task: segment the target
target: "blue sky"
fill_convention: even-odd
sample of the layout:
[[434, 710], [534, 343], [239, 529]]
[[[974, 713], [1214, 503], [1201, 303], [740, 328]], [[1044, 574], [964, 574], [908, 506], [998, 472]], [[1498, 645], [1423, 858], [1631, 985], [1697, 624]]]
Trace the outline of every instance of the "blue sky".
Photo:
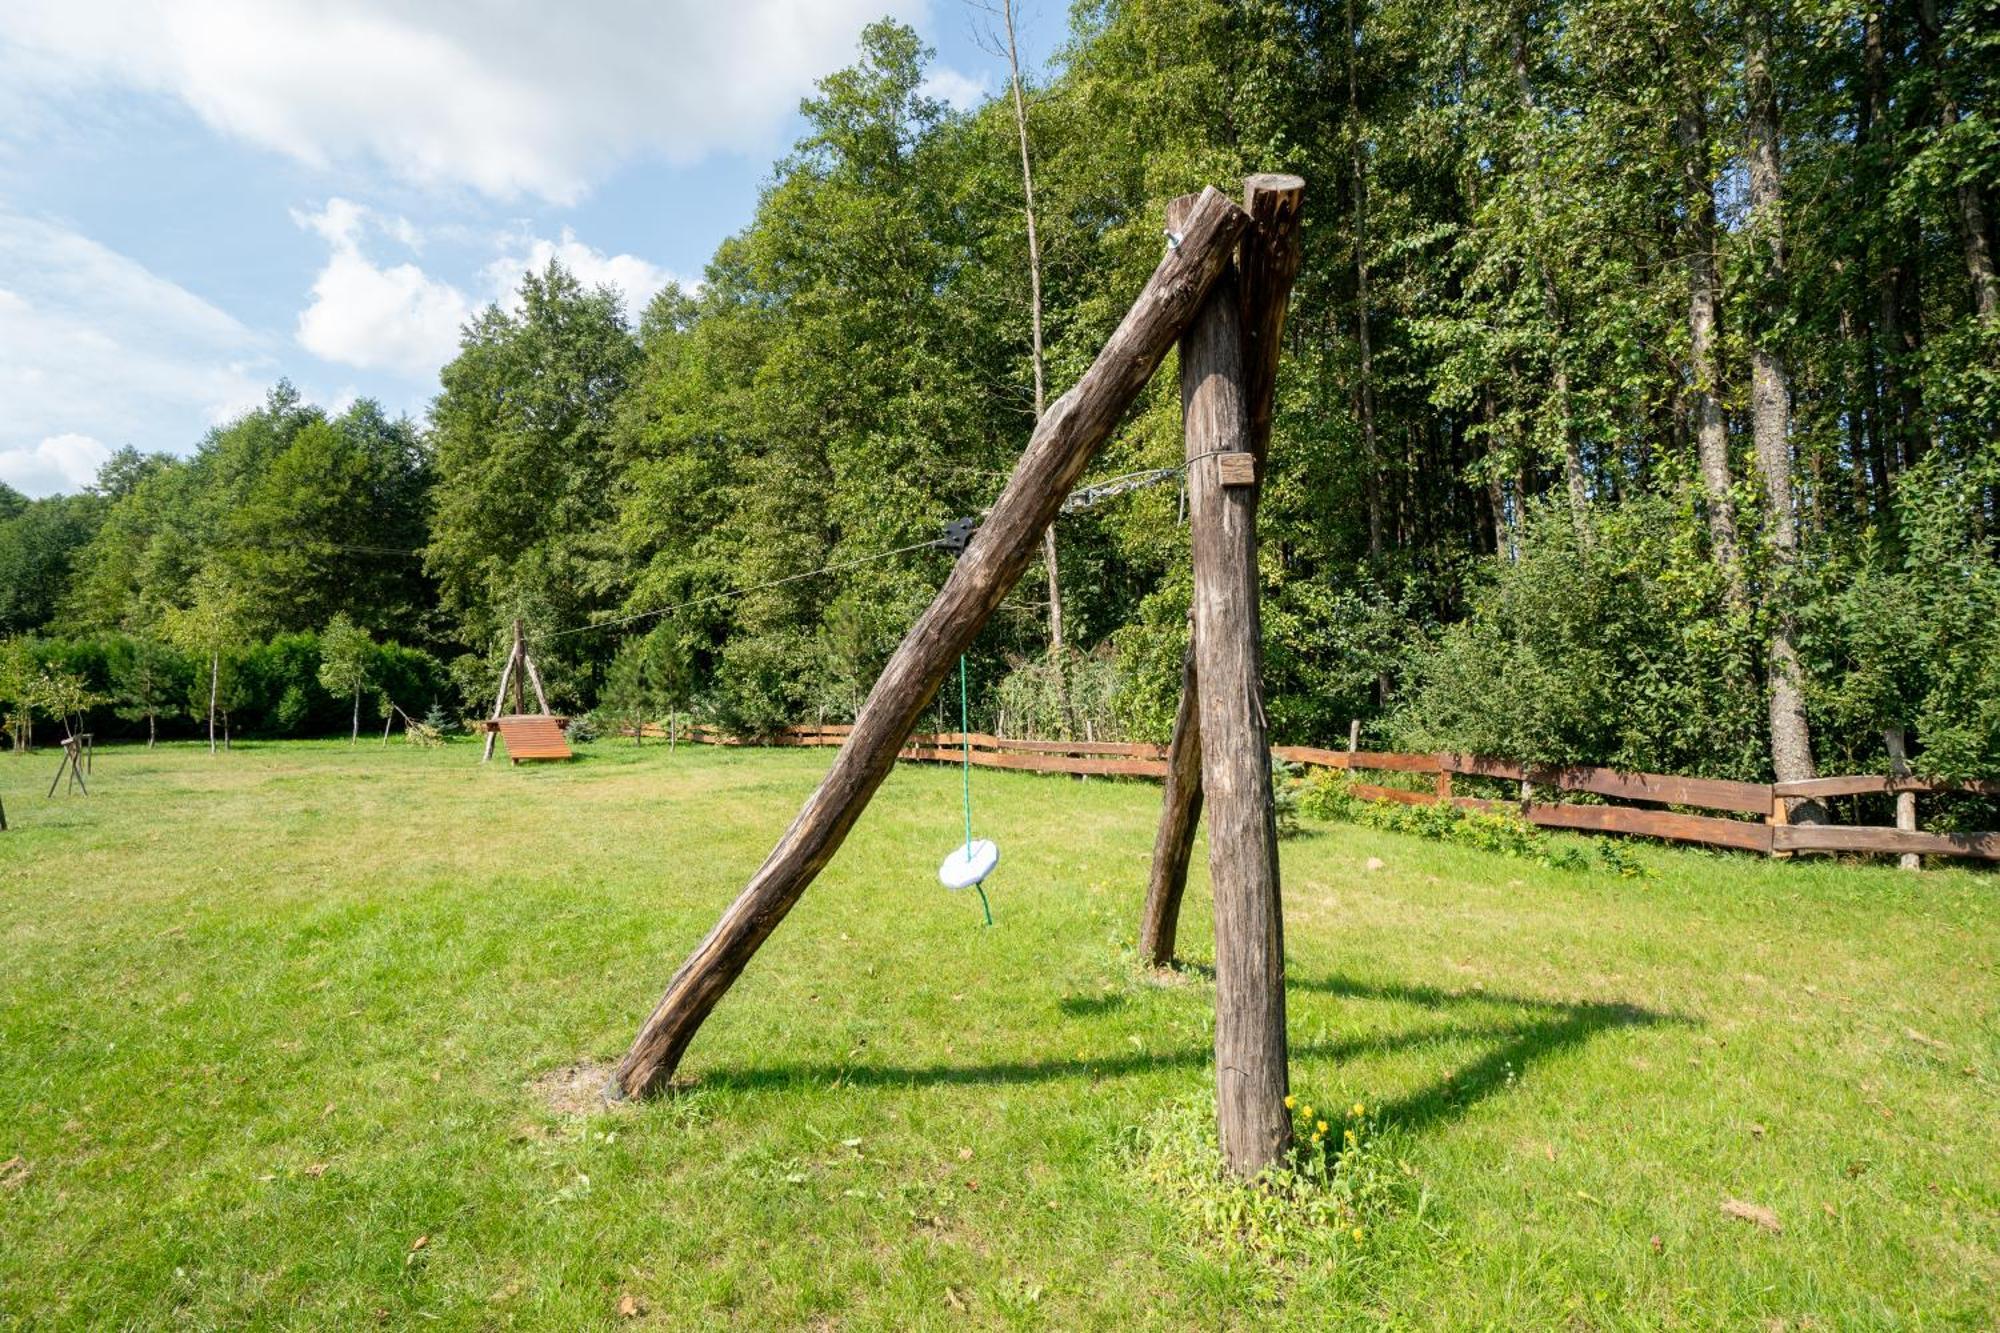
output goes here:
[[[975, 38], [988, 16], [959, 0], [606, 0], [552, 7], [516, 0], [160, 0], [0, 0], [0, 480], [34, 496], [78, 488], [115, 446], [189, 453], [209, 427], [254, 404], [280, 375], [333, 408], [364, 395], [420, 417], [465, 314], [507, 294], [522, 269], [559, 255], [585, 279], [618, 285], [634, 309], [666, 280], [696, 281], [718, 241], [747, 223], [772, 162], [798, 135], [797, 105], [818, 77], [851, 61], [861, 27], [886, 13], [911, 23], [937, 51], [932, 89], [962, 106], [1004, 86], [1004, 66]], [[1062, 38], [1062, 6], [1028, 0], [1020, 15], [1025, 60], [1037, 68]]]

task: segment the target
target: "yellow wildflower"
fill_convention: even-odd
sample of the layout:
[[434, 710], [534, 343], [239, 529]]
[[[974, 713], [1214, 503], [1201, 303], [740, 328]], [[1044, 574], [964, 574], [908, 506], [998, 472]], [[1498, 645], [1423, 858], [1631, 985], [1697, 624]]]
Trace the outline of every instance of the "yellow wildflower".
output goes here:
[[1317, 1130], [1322, 1134], [1328, 1131], [1329, 1127], [1328, 1123], [1324, 1120], [1317, 1121]]
[[1351, 1114], [1354, 1118], [1362, 1118], [1365, 1114], [1365, 1107], [1363, 1103], [1358, 1102], [1354, 1104]]
[[1355, 1242], [1361, 1242], [1364, 1237], [1364, 1228], [1357, 1226], [1352, 1229], [1352, 1237]]
[[1287, 1095], [1284, 1099], [1284, 1104], [1287, 1109], [1292, 1109], [1296, 1106], [1295, 1098], [1291, 1095]]

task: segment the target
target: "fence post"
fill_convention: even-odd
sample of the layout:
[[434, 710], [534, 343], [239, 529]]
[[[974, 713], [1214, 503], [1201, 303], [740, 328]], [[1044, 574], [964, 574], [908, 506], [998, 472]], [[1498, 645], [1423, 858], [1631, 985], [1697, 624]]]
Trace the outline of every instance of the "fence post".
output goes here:
[[[1908, 779], [1911, 771], [1907, 761], [1906, 736], [1905, 728], [1896, 727], [1883, 730], [1884, 741], [1889, 754], [1892, 779]], [[1895, 823], [1899, 831], [1915, 832], [1917, 828], [1916, 791], [1902, 790], [1895, 793]], [[1899, 868], [1906, 870], [1920, 870], [1922, 865], [1921, 856], [1915, 853], [1904, 853], [1899, 856]]]
[[1350, 723], [1348, 745], [1347, 749], [1350, 754], [1355, 753], [1358, 749], [1359, 734], [1361, 725], [1359, 719], [1353, 719]]
[[1435, 795], [1438, 803], [1448, 805], [1453, 801], [1453, 781], [1449, 754], [1439, 753], [1437, 757], [1439, 762], [1439, 770], [1435, 782]]
[[[1775, 829], [1789, 824], [1789, 807], [1787, 798], [1774, 793], [1771, 802], [1771, 808], [1766, 820], [1767, 824]], [[1774, 844], [1770, 855], [1775, 859], [1789, 859], [1795, 854], [1788, 850], [1776, 849], [1774, 836]]]

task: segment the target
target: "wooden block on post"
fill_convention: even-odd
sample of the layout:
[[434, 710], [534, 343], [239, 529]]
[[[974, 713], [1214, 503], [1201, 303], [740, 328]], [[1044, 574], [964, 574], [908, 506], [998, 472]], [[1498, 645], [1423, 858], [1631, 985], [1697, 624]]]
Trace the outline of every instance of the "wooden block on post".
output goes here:
[[1256, 462], [1253, 456], [1245, 453], [1224, 453], [1216, 456], [1220, 483], [1227, 487], [1255, 485], [1257, 478]]

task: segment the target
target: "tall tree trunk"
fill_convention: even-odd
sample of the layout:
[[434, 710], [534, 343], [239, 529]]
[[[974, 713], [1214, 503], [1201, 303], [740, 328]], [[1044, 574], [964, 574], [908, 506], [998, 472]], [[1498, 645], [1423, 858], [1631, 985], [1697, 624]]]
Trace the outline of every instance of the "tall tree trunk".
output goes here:
[[351, 746], [358, 744], [360, 687], [357, 683], [353, 693], [351, 741]]
[[[1543, 311], [1553, 341], [1550, 398], [1563, 455], [1566, 490], [1577, 535], [1584, 538], [1588, 531], [1585, 515], [1589, 500], [1588, 486], [1578, 438], [1572, 424], [1570, 380], [1563, 348], [1564, 324], [1557, 286], [1550, 265], [1544, 261], [1537, 242], [1531, 255], [1541, 291]], [[1538, 101], [1528, 60], [1526, 10], [1516, 16], [1511, 54], [1522, 111], [1532, 117], [1538, 109]], [[1534, 191], [1539, 199], [1542, 188], [1540, 154], [1531, 147], [1527, 159]]]
[[[1763, 481], [1771, 570], [1768, 710], [1772, 767], [1779, 782], [1808, 780], [1817, 776], [1801, 684], [1792, 583], [1798, 544], [1791, 471], [1789, 375], [1776, 334], [1785, 301], [1781, 161], [1781, 124], [1771, 66], [1771, 46], [1768, 16], [1753, 5], [1748, 26], [1746, 81], [1750, 230], [1767, 268], [1756, 303], [1763, 318], [1750, 343], [1752, 415], [1755, 460]], [[1788, 805], [1793, 823], [1823, 823], [1824, 812], [1817, 802], [1800, 800]]]
[[217, 749], [216, 720], [219, 691], [219, 652], [213, 652], [211, 663], [211, 689], [208, 714], [208, 735], [211, 754], [215, 754]]
[[[2000, 277], [1996, 276], [1986, 203], [1978, 182], [1961, 180], [1955, 187], [1963, 249], [1976, 313], [1981, 320], [1994, 318], [2000, 311]], [[1943, 36], [1935, 0], [1919, 0], [1918, 7], [1920, 55], [1932, 77], [1938, 100], [1939, 123], [1946, 136], [1951, 135], [1961, 120], [1958, 103], [1940, 45]]]
[[[1030, 137], [1023, 84], [1020, 71], [1013, 0], [999, 0], [1010, 76], [1011, 97], [1016, 125], [1023, 184], [1031, 295], [1031, 336], [1035, 418], [1038, 423], [1046, 409], [1042, 279]], [[1043, 555], [1048, 587], [1050, 652], [1056, 665], [1058, 696], [1063, 699], [1062, 658], [1064, 643], [1063, 604], [1055, 529], [1053, 525], [1043, 535]]]
[[1708, 164], [1706, 113], [1697, 90], [1679, 117], [1677, 129], [1682, 148], [1688, 223], [1690, 374], [1689, 399], [1695, 422], [1698, 469], [1707, 504], [1707, 521], [1714, 561], [1723, 572], [1731, 603], [1740, 610], [1747, 602], [1740, 559], [1731, 483], [1727, 430], [1720, 398], [1717, 316], [1719, 280], [1717, 269], [1713, 183]]
[[1345, 0], [1349, 39], [1347, 70], [1347, 100], [1352, 196], [1356, 290], [1356, 331], [1359, 360], [1357, 400], [1362, 431], [1364, 482], [1368, 521], [1368, 552], [1371, 560], [1380, 559], [1384, 548], [1383, 495], [1372, 374], [1372, 346], [1369, 310], [1368, 224], [1365, 152], [1359, 116], [1357, 67], [1361, 35], [1353, 0]]

